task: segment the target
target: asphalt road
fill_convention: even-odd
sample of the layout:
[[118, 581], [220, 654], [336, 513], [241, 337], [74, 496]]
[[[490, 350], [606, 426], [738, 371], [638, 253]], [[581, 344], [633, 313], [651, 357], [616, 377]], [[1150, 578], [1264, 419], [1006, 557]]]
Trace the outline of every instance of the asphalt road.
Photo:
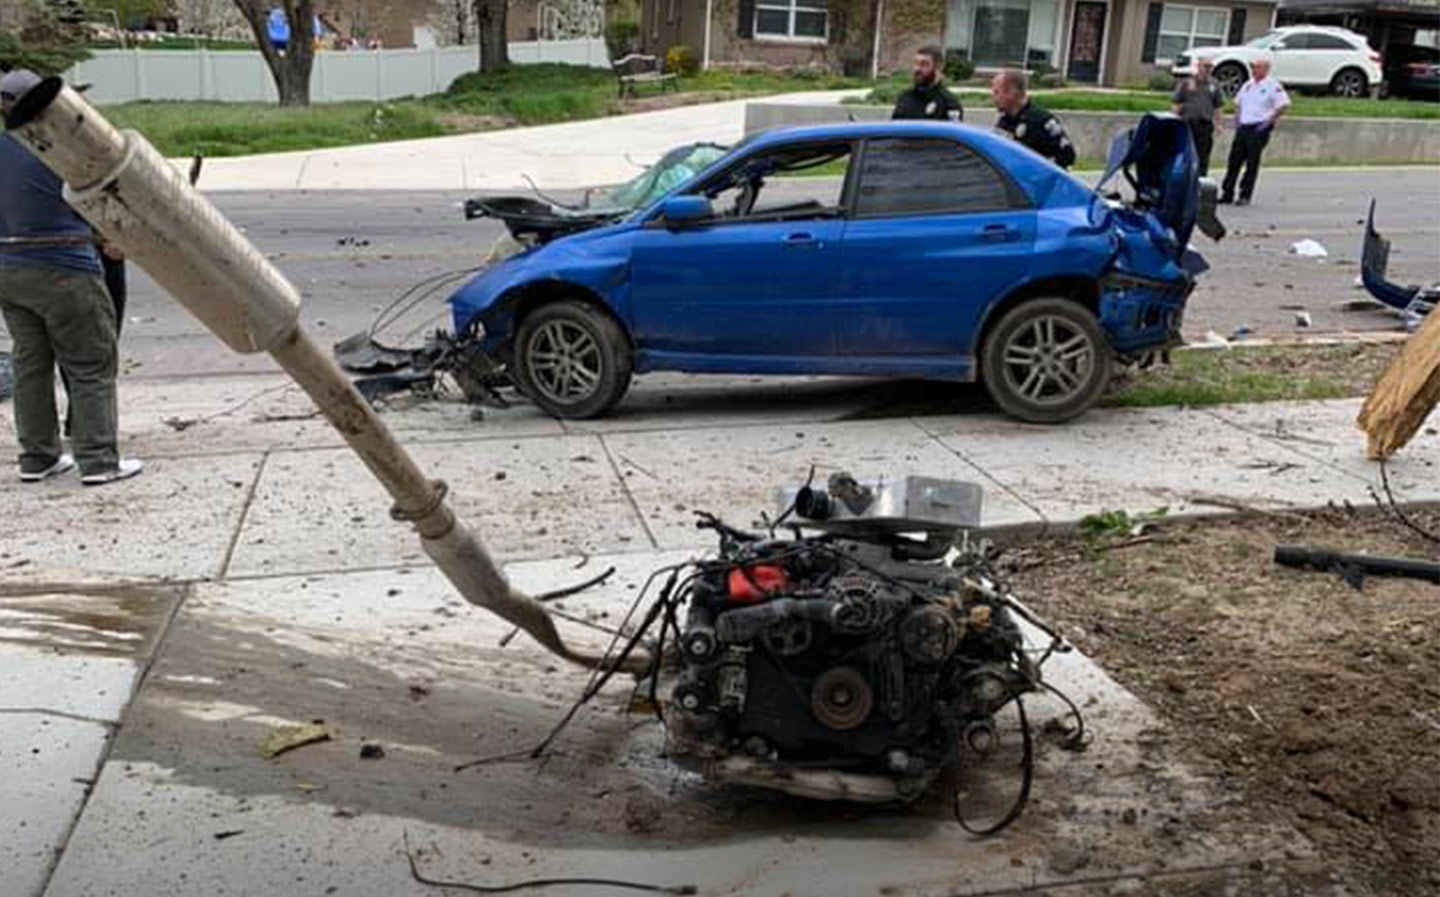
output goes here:
[[[1278, 171], [1263, 173], [1255, 206], [1221, 209], [1232, 235], [1217, 245], [1196, 237], [1212, 266], [1189, 303], [1187, 335], [1198, 340], [1210, 330], [1227, 336], [1243, 324], [1258, 334], [1297, 333], [1295, 311], [1304, 308], [1313, 318], [1313, 331], [1398, 329], [1397, 318], [1376, 312], [1339, 310], [1340, 303], [1366, 295], [1356, 285], [1365, 211], [1372, 196], [1378, 200], [1380, 229], [1392, 238], [1391, 278], [1405, 282], [1440, 281], [1440, 170]], [[298, 286], [305, 297], [304, 319], [322, 341], [332, 342], [364, 328], [390, 300], [423, 278], [476, 266], [501, 227], [490, 221], [464, 222], [459, 206], [461, 193], [368, 192], [218, 193], [212, 198]], [[127, 376], [167, 376], [270, 370], [268, 358], [232, 355], [132, 265], [132, 290], [122, 338], [122, 363]], [[409, 326], [446, 324], [441, 292], [408, 317]], [[1324, 261], [1298, 257], [1289, 248], [1302, 238], [1317, 239], [1330, 253]]]

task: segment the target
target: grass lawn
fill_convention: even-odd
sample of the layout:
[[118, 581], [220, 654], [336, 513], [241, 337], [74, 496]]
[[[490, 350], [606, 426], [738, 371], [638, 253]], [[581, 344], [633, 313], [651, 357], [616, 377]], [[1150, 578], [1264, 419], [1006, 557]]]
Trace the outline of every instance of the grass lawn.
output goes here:
[[[1297, 117], [1336, 118], [1388, 118], [1440, 120], [1440, 102], [1391, 99], [1382, 100], [1341, 98], [1330, 96], [1313, 96], [1291, 93], [1292, 107], [1288, 114]], [[1041, 106], [1053, 111], [1068, 110], [1141, 113], [1152, 111], [1168, 111], [1171, 103], [1167, 94], [1141, 91], [1119, 92], [1075, 90], [1057, 91], [1039, 90], [1031, 94]], [[903, 84], [890, 83], [875, 88], [862, 102], [866, 104], [893, 105], [895, 98], [904, 88]], [[970, 106], [989, 106], [988, 92], [960, 88], [961, 103]]]
[[169, 50], [192, 51], [197, 49], [220, 50], [257, 50], [254, 42], [166, 35], [154, 40], [135, 40], [127, 38], [126, 45], [122, 48], [117, 40], [95, 40], [86, 45], [89, 50], [113, 50], [117, 49], [142, 50]]
[[550, 63], [514, 66], [496, 75], [467, 74], [458, 79], [446, 93], [382, 102], [319, 103], [308, 108], [288, 109], [257, 103], [139, 102], [105, 107], [105, 112], [117, 125], [141, 130], [166, 156], [186, 156], [198, 153], [212, 157], [321, 148], [428, 137], [500, 128], [588, 119], [646, 108], [651, 104], [681, 103], [798, 91], [875, 87], [874, 81], [823, 75], [770, 73], [707, 72], [680, 79], [680, 92], [660, 95], [643, 88], [638, 102], [621, 103], [616, 96], [616, 80], [609, 70]]
[[1367, 395], [1399, 347], [1398, 343], [1179, 350], [1171, 354], [1171, 364], [1142, 370], [1122, 371], [1115, 379], [1102, 404], [1121, 407], [1198, 406], [1233, 403], [1346, 398]]

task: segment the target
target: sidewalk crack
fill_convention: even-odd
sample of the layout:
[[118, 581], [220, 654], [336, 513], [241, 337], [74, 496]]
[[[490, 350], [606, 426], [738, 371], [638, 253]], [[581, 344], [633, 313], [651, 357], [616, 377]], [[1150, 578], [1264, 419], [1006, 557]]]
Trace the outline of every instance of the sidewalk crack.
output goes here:
[[255, 474], [245, 496], [239, 517], [221, 562], [216, 579], [221, 582], [226, 579], [241, 536], [244, 530], [269, 458], [274, 450], [266, 450], [261, 456], [256, 468]]
[[629, 486], [623, 473], [603, 435], [596, 434], [596, 438], [599, 442], [626, 498], [653, 548], [658, 550], [660, 547], [658, 541]]

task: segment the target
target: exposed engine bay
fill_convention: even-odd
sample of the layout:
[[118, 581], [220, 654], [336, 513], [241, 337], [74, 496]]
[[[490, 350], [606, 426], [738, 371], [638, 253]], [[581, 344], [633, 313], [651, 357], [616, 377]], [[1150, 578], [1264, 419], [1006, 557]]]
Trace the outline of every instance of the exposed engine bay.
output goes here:
[[[654, 646], [661, 668], [649, 680], [653, 704], [665, 726], [668, 759], [717, 783], [762, 787], [812, 799], [878, 803], [913, 802], [948, 768], [962, 775], [1019, 731], [1021, 777], [1009, 812], [993, 825], [977, 830], [966, 823], [956, 797], [956, 819], [979, 835], [997, 831], [1017, 818], [1027, 799], [1033, 759], [1023, 696], [1046, 690], [1067, 703], [1077, 723], [1067, 738], [1077, 748], [1085, 737], [1078, 709], [1041, 678], [1045, 659], [1070, 647], [1007, 593], [991, 571], [991, 550], [964, 539], [965, 529], [978, 524], [981, 490], [974, 484], [917, 477], [866, 483], [838, 473], [821, 489], [811, 484], [781, 492], [786, 507], [769, 535], [744, 532], [702, 513], [699, 526], [716, 531], [720, 544], [717, 555], [656, 571], [669, 577], [616, 659], [643, 642]], [[1027, 644], [1021, 620], [1049, 641], [1038, 649]], [[577, 708], [597, 692], [603, 678], [578, 701]]]

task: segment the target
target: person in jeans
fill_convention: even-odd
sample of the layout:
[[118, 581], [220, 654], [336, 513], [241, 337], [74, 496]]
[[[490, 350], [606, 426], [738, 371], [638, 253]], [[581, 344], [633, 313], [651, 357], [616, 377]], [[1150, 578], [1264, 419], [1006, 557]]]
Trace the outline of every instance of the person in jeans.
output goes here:
[[[1232, 144], [1219, 202], [1248, 205], [1252, 198], [1260, 167], [1262, 154], [1279, 119], [1289, 106], [1290, 101], [1284, 87], [1269, 75], [1271, 66], [1269, 60], [1262, 58], [1252, 61], [1252, 76], [1235, 95], [1237, 128]], [[1237, 179], [1240, 187], [1239, 199], [1234, 198]], [[1239, 176], [1243, 167], [1245, 175]]]
[[[114, 304], [102, 278], [104, 272], [88, 226], [63, 200], [63, 183], [9, 134], [0, 134], [0, 308], [13, 343], [15, 425], [20, 445], [19, 473], [22, 481], [39, 482], [64, 473], [79, 464], [82, 484], [99, 485], [131, 477], [142, 471], [141, 461], [121, 458], [117, 446], [117, 324]], [[68, 379], [73, 417], [73, 458], [62, 451], [54, 377], [57, 363]], [[7, 117], [20, 98], [41, 81], [34, 73], [19, 68], [0, 77], [0, 109]]]
[[1198, 163], [1197, 173], [1201, 177], [1207, 177], [1215, 132], [1219, 130], [1225, 97], [1220, 87], [1210, 76], [1214, 64], [1210, 59], [1202, 58], [1197, 61], [1194, 76], [1184, 79], [1177, 88], [1172, 98], [1175, 113], [1185, 122], [1191, 132], [1197, 153]]

